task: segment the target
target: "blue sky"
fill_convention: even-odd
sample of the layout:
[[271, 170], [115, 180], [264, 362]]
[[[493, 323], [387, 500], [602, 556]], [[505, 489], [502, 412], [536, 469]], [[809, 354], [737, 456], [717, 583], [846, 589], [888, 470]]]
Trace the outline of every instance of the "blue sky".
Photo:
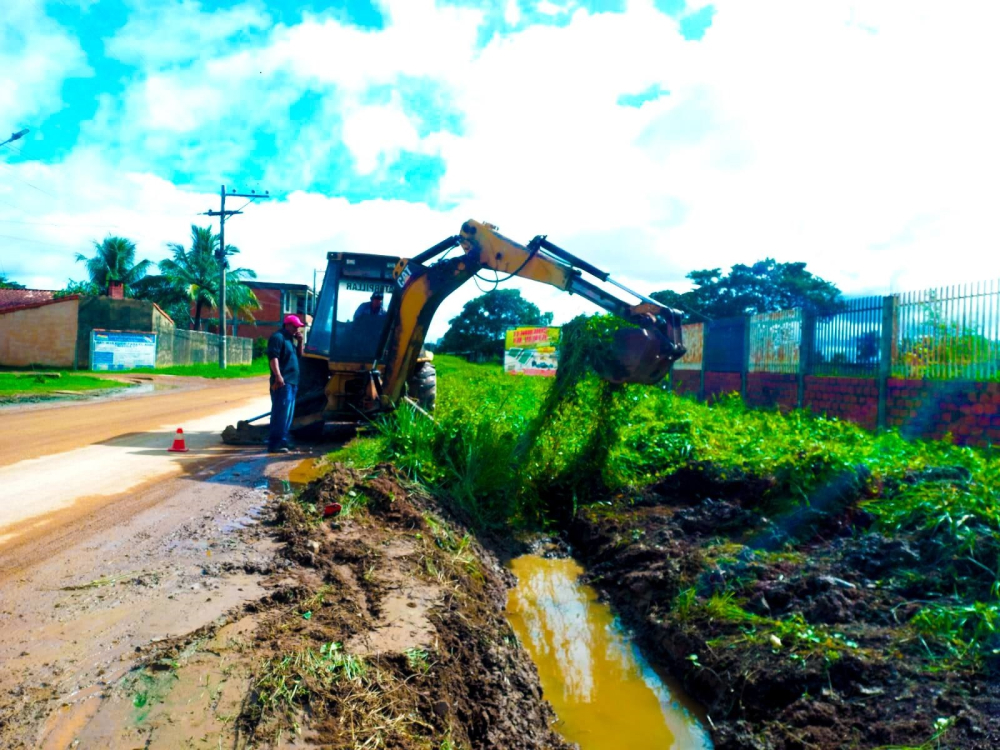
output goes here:
[[[255, 96], [281, 101], [289, 110], [280, 120], [252, 107], [239, 87], [214, 89], [215, 99], [203, 103], [220, 113], [221, 139], [228, 141], [225, 160], [212, 159], [220, 136], [197, 129], [151, 133], [144, 139], [132, 131], [132, 114], [125, 100], [142, 79], [165, 74], [193, 81], [204, 65], [204, 54], [229, 54], [266, 46], [275, 28], [330, 21], [366, 32], [384, 31], [388, 21], [381, 5], [370, 0], [246, 3], [244, 12], [234, 11], [233, 3], [216, 0], [191, 1], [101, 0], [78, 3], [55, 0], [41, 5], [48, 20], [77, 38], [87, 66], [61, 81], [60, 106], [39, 110], [17, 125], [31, 127], [33, 147], [7, 154], [8, 164], [40, 158], [53, 163], [67, 156], [77, 145], [95, 143], [118, 163], [142, 169], [180, 186], [196, 190], [226, 179], [235, 155], [243, 173], [267, 177], [268, 186], [278, 194], [304, 189], [351, 200], [396, 199], [439, 205], [438, 184], [445, 170], [442, 156], [400, 149], [374, 173], [357, 173], [351, 150], [337, 139], [344, 124], [337, 107], [338, 87], [300, 80], [274, 68], [258, 72], [266, 86], [254, 89]], [[396, 101], [422, 139], [436, 133], [463, 135], [463, 113], [445, 86], [426, 76], [409, 76], [403, 73], [389, 81], [372, 84], [357, 93], [361, 104], [384, 105]], [[623, 14], [627, 8], [626, 0], [584, 0], [562, 4], [516, 0], [517, 20], [503, 3], [453, 0], [440, 5], [480, 11], [475, 47], [482, 49], [498, 38], [519, 34], [535, 26], [566, 28], [576, 14]], [[321, 124], [332, 143], [307, 170], [273, 169], [275, 162], [287, 162], [303, 124]], [[656, 0], [655, 8], [677, 21], [681, 38], [700, 40], [711, 26], [714, 5], [689, 8], [683, 0]], [[187, 32], [202, 27], [203, 39], [156, 39], [172, 21]], [[660, 95], [656, 83], [644, 92], [622, 92], [621, 105], [637, 106]], [[23, 35], [21, 44], [31, 45], [31, 39]], [[252, 53], [245, 64], [253, 69]], [[156, 146], [153, 159], [147, 145]]]
[[[839, 0], [816, 5], [786, 0], [492, 0], [347, 0], [296, 2], [190, 0], [18, 0], [0, 20], [0, 66], [15, 73], [0, 81], [0, 133], [30, 127], [28, 136], [0, 150], [0, 270], [32, 286], [57, 288], [84, 272], [73, 256], [109, 232], [133, 237], [143, 257], [159, 259], [217, 204], [218, 185], [269, 190], [274, 199], [235, 219], [228, 236], [243, 250], [242, 261], [270, 280], [308, 281], [331, 249], [410, 255], [452, 233], [464, 217], [489, 220], [520, 240], [543, 232], [645, 291], [684, 287], [687, 271], [771, 257], [802, 261], [849, 292], [930, 285], [943, 279], [935, 260], [949, 253], [946, 275], [957, 281], [998, 275], [1000, 266], [976, 258], [998, 235], [984, 214], [996, 202], [997, 114], [982, 95], [999, 60], [986, 31], [998, 13], [989, 2], [968, 4], [972, 25], [924, 1], [878, 5]], [[564, 320], [587, 304], [523, 284], [523, 292]], [[461, 292], [442, 309], [432, 331], [439, 334], [474, 289]]]

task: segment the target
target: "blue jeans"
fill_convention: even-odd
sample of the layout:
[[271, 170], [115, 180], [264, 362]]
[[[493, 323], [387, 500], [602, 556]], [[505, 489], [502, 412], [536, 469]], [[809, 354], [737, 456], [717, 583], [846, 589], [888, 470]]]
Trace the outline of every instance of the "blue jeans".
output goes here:
[[287, 442], [294, 414], [295, 402], [298, 386], [287, 384], [281, 387], [271, 391], [271, 397], [272, 405], [268, 443], [268, 450], [274, 452]]

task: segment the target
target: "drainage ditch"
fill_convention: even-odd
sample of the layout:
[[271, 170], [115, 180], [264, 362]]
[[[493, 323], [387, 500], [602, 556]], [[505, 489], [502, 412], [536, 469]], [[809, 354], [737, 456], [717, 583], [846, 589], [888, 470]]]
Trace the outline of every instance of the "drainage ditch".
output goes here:
[[699, 716], [700, 710], [671, 680], [651, 667], [606, 604], [598, 601], [596, 590], [578, 580], [584, 569], [573, 558], [551, 558], [525, 554], [512, 560], [509, 566], [519, 581], [508, 596], [507, 617], [538, 669], [543, 692], [559, 718], [555, 730], [584, 750], [616, 750], [626, 746], [633, 750], [707, 750], [713, 746]]

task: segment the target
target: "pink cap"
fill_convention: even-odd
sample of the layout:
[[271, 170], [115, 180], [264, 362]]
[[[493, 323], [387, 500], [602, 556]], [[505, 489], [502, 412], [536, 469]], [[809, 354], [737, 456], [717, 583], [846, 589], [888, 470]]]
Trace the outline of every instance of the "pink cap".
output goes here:
[[293, 314], [285, 315], [284, 324], [292, 324], [297, 327], [304, 327], [304, 324], [301, 319], [297, 316]]

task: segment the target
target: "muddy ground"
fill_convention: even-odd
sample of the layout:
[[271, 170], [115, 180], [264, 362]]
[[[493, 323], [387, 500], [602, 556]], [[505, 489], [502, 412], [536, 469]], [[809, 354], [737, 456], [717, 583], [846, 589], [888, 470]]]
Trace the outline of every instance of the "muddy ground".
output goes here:
[[673, 477], [638, 494], [613, 498], [580, 511], [567, 533], [573, 551], [589, 569], [588, 577], [637, 635], [648, 657], [682, 681], [689, 694], [708, 709], [717, 750], [789, 750], [892, 747], [990, 749], [1000, 747], [1000, 665], [988, 662], [975, 670], [932, 657], [907, 622], [929, 600], [946, 601], [947, 591], [934, 590], [940, 559], [933, 546], [905, 536], [888, 537], [870, 530], [873, 518], [850, 501], [839, 513], [769, 519], [751, 509], [767, 485], [748, 477], [725, 479], [705, 466]]
[[[442, 519], [430, 499], [409, 487], [387, 466], [366, 477], [338, 467], [295, 499], [290, 496], [272, 506], [268, 524], [282, 546], [262, 598], [238, 607], [198, 631], [143, 648], [139, 665], [104, 687], [99, 708], [75, 737], [78, 747], [162, 748], [275, 747], [384, 748], [439, 750], [569, 748], [550, 728], [555, 716], [542, 698], [536, 670], [502, 615], [510, 576], [469, 534]], [[344, 511], [334, 518], [322, 518], [323, 507], [332, 502], [343, 503]]]

